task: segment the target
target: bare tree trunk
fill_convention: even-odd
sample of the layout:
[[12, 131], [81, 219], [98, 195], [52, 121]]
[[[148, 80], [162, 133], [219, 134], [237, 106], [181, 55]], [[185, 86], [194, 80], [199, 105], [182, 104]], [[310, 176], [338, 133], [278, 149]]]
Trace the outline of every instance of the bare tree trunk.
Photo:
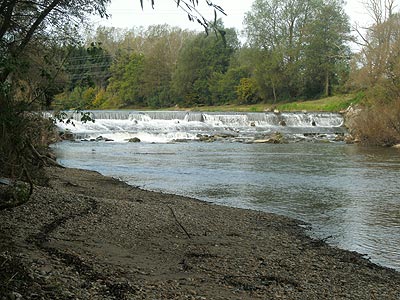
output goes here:
[[277, 100], [276, 91], [275, 85], [273, 81], [272, 82], [272, 87], [274, 99], [274, 102], [273, 103], [275, 104]]

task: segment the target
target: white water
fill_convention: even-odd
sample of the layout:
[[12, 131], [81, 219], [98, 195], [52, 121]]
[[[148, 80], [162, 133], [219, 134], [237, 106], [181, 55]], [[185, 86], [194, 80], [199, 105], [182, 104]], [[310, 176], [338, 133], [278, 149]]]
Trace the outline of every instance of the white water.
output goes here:
[[144, 112], [130, 111], [89, 111], [90, 115], [94, 122], [82, 123], [80, 113], [70, 113], [69, 116], [73, 118], [73, 125], [60, 122], [57, 124], [63, 131], [67, 130], [74, 134], [75, 138], [91, 140], [101, 137], [118, 142], [125, 142], [132, 138], [137, 137], [143, 142], [152, 143], [166, 143], [180, 141], [189, 141], [198, 140], [205, 135], [212, 136], [217, 134], [227, 136], [233, 141], [248, 142], [257, 139], [261, 139], [273, 133], [278, 132], [285, 135], [289, 139], [305, 139], [310, 136], [328, 139], [332, 139], [338, 134], [343, 134], [345, 131], [343, 127], [343, 119], [340, 114], [322, 113], [283, 113], [279, 114], [271, 113], [210, 113], [175, 111], [155, 111]]

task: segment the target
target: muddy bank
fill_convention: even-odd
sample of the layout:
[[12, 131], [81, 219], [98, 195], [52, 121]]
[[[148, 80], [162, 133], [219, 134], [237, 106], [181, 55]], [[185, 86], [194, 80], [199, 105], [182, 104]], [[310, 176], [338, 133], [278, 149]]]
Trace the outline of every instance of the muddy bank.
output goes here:
[[95, 172], [72, 169], [48, 168], [50, 179], [49, 187], [36, 187], [31, 201], [21, 207], [0, 211], [0, 261], [1, 299], [281, 299], [400, 299], [400, 273], [374, 265], [359, 254], [338, 249], [307, 237], [297, 221], [285, 217], [259, 212], [217, 206], [183, 197], [140, 190]]

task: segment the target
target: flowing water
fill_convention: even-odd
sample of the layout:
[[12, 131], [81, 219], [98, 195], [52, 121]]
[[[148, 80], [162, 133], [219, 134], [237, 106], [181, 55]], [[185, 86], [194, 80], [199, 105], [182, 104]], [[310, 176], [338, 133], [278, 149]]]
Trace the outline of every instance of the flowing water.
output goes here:
[[[54, 147], [60, 163], [67, 166], [89, 169], [122, 179], [133, 185], [147, 189], [184, 195], [219, 204], [277, 213], [296, 218], [311, 224], [312, 230], [311, 234], [319, 238], [326, 238], [332, 245], [366, 254], [374, 262], [400, 270], [400, 153], [398, 149], [365, 148], [340, 142], [345, 133], [342, 116], [336, 114], [316, 113], [275, 114], [271, 113], [215, 113], [171, 112], [90, 112], [96, 122], [83, 124], [76, 115], [75, 126], [58, 123], [62, 130], [70, 129], [77, 140], [58, 143]], [[288, 143], [280, 144], [260, 143], [277, 133]], [[143, 141], [139, 143], [126, 142], [134, 136]], [[213, 137], [212, 142], [204, 142], [204, 136]]]

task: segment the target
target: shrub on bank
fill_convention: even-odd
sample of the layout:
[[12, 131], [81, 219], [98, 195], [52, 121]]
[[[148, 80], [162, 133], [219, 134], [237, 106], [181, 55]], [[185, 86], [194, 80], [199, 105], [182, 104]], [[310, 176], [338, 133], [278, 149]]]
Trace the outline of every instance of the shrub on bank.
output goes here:
[[392, 146], [400, 143], [400, 98], [388, 104], [375, 105], [364, 109], [357, 115], [354, 125], [354, 131], [360, 141], [365, 145], [384, 146]]
[[10, 95], [0, 92], [0, 177], [10, 178], [14, 180], [18, 180], [39, 182], [41, 179], [41, 170], [44, 163], [44, 158], [47, 151], [47, 147], [54, 137], [53, 123], [49, 120], [45, 119], [39, 114], [29, 112], [29, 107], [26, 103], [13, 100]]

